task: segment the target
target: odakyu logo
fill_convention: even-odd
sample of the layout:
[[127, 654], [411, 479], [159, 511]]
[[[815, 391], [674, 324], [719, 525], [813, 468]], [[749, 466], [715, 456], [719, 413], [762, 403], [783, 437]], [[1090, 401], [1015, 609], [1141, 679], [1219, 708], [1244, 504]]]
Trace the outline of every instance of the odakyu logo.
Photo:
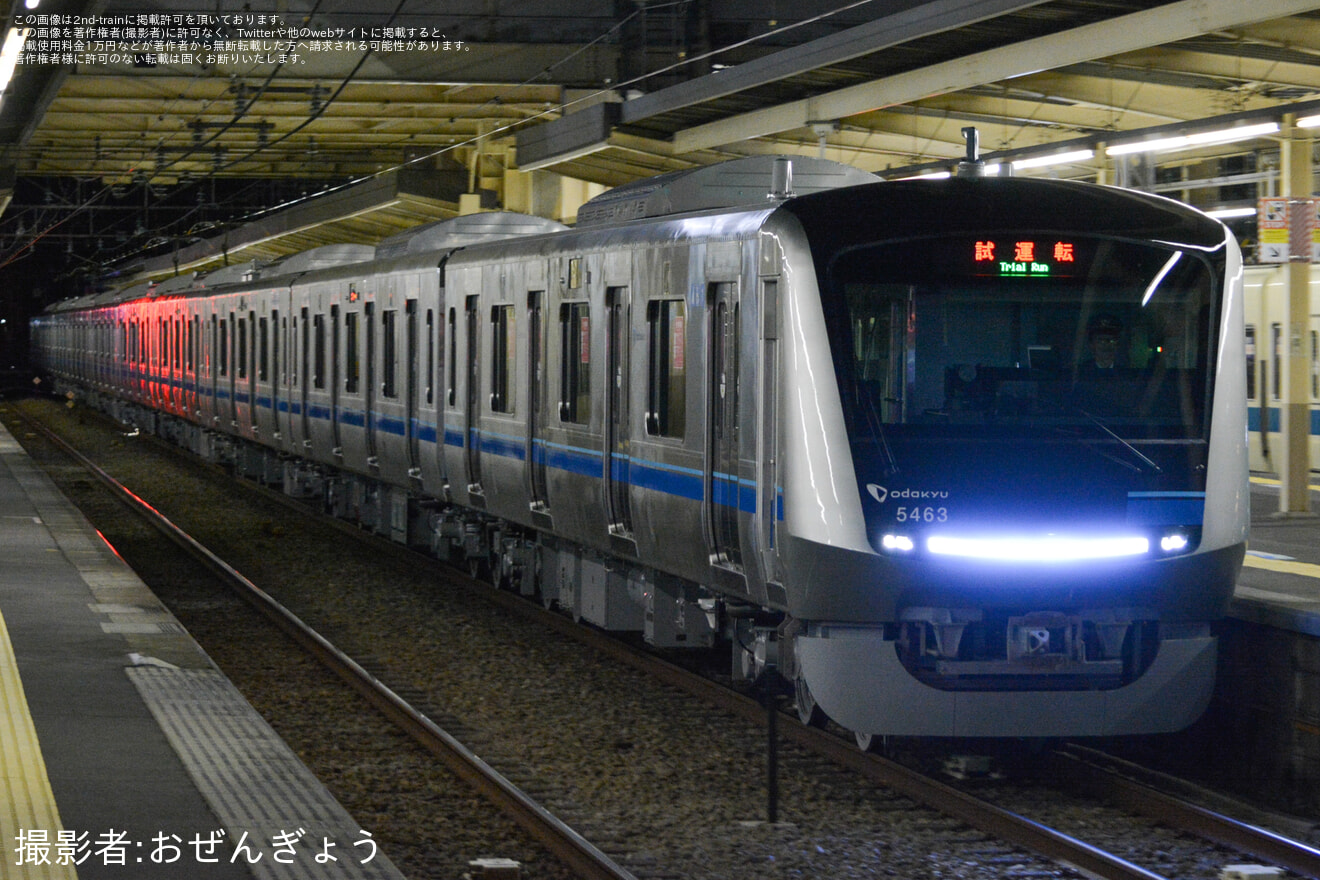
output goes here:
[[948, 490], [926, 490], [906, 488], [891, 490], [886, 487], [873, 483], [867, 483], [866, 487], [868, 494], [880, 504], [884, 504], [888, 499], [913, 500], [940, 500], [947, 499], [950, 494]]

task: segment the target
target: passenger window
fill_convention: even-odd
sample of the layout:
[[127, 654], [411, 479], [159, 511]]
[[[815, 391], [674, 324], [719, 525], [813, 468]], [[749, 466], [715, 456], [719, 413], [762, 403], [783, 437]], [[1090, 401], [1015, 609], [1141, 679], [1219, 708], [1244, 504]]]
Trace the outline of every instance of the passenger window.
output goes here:
[[228, 321], [223, 318], [219, 323], [219, 372], [221, 376], [229, 376], [229, 338]]
[[456, 338], [456, 309], [451, 307], [448, 314], [447, 385], [447, 398], [448, 406], [452, 407], [456, 406], [456, 346], [453, 342]]
[[1252, 325], [1247, 325], [1245, 329], [1245, 350], [1247, 397], [1251, 400], [1255, 400], [1257, 395], [1256, 382], [1256, 328]]
[[270, 350], [269, 327], [269, 319], [263, 316], [259, 321], [258, 330], [257, 378], [264, 383], [269, 377], [269, 354]]
[[514, 307], [510, 305], [492, 307], [491, 314], [492, 336], [491, 379], [491, 411], [511, 414], [514, 410], [514, 385], [511, 380], [515, 372], [516, 350]]
[[590, 385], [590, 370], [591, 362], [589, 305], [585, 302], [572, 302], [560, 304], [561, 370], [559, 415], [561, 422], [587, 424], [590, 420], [591, 390]]
[[246, 318], [238, 318], [237, 323], [237, 337], [236, 341], [237, 347], [236, 357], [237, 363], [237, 375], [239, 379], [247, 379], [248, 371], [247, 357], [248, 358], [247, 322]]
[[686, 359], [685, 355], [686, 305], [682, 299], [650, 301], [647, 308], [647, 317], [649, 341], [647, 409], [645, 419], [645, 431], [652, 436], [684, 437], [686, 427]]
[[360, 372], [358, 330], [359, 320], [359, 313], [350, 312], [345, 314], [345, 391], [349, 393], [355, 393], [359, 391]]
[[433, 404], [434, 400], [435, 340], [434, 311], [429, 308], [426, 312], [425, 322], [427, 345], [427, 351], [425, 375], [425, 400], [428, 405]]
[[394, 398], [398, 397], [397, 386], [397, 341], [396, 337], [397, 325], [397, 310], [384, 310], [382, 314], [382, 331], [383, 335], [382, 352], [382, 395], [387, 398]]
[[313, 319], [314, 336], [313, 381], [314, 389], [325, 389], [326, 343], [326, 329], [324, 315], [316, 314]]

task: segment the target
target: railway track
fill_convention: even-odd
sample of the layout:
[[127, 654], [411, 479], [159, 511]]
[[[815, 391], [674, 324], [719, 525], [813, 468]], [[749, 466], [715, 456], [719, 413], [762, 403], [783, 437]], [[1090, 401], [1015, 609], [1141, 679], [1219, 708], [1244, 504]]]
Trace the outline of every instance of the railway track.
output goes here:
[[[780, 737], [786, 742], [958, 820], [996, 838], [1040, 854], [1053, 861], [1077, 867], [1094, 876], [1118, 878], [1158, 878], [1163, 875], [1106, 850], [875, 755], [865, 754], [836, 736], [791, 722], [777, 725]], [[648, 677], [701, 698], [705, 703], [757, 725], [764, 725], [768, 714], [762, 704], [603, 635], [521, 601], [516, 596], [474, 586], [472, 590], [512, 614], [530, 618], [641, 672]], [[1220, 817], [1210, 822], [1203, 808], [1191, 808], [1168, 795], [1136, 793], [1138, 788], [1153, 792], [1148, 786], [1126, 786], [1120, 796], [1111, 788], [1104, 798], [1124, 802], [1125, 808], [1156, 815], [1162, 823], [1172, 824], [1306, 876], [1320, 877], [1320, 853], [1303, 844]], [[343, 656], [318, 635], [300, 635], [321, 652], [340, 654], [341, 676], [354, 682], [354, 687], [376, 694], [371, 698], [385, 714], [401, 719], [415, 737], [437, 737], [436, 751], [456, 767], [477, 756], [444, 733], [361, 666]], [[562, 821], [558, 832], [550, 813], [519, 792], [508, 809], [529, 811], [530, 816], [517, 820], [527, 828], [545, 823], [553, 831], [538, 830], [537, 835], [566, 832], [572, 852], [566, 858], [582, 876], [633, 876]], [[471, 767], [456, 771], [465, 778], [477, 774], [471, 783], [492, 798], [505, 798], [518, 788], [492, 769], [493, 778]], [[267, 607], [284, 629], [299, 630], [290, 613], [240, 576], [246, 591]], [[206, 564], [231, 576], [238, 574], [224, 562], [214, 558]], [[197, 542], [173, 528], [172, 539], [195, 549]], [[140, 502], [128, 489], [115, 489], [127, 500]], [[405, 553], [383, 542], [379, 542], [390, 553]], [[114, 480], [98, 468], [99, 479]], [[589, 854], [594, 850], [605, 858], [598, 860]], [[1112, 773], [1098, 775], [1096, 779], [1119, 776]], [[1075, 780], [1080, 769], [1068, 773]], [[1070, 876], [1065, 867], [1058, 876]]]
[[29, 418], [27, 422], [126, 503], [131, 509], [221, 579], [244, 600], [257, 609], [321, 664], [349, 684], [383, 715], [440, 760], [446, 767], [502, 810], [585, 880], [637, 880], [634, 876], [489, 765], [464, 744], [417, 709], [266, 592], [157, 510], [40, 422]]

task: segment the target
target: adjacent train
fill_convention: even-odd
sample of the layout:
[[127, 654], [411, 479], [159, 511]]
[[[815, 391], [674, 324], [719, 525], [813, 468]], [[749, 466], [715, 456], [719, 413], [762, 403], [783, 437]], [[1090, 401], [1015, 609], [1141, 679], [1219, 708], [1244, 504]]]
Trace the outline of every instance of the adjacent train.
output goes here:
[[1300, 397], [1307, 402], [1309, 458], [1313, 468], [1320, 465], [1320, 266], [1310, 266], [1310, 306], [1304, 323], [1295, 323], [1287, 314], [1288, 269], [1286, 265], [1262, 265], [1248, 268], [1245, 279], [1248, 410], [1251, 471], [1276, 472], [1283, 470], [1279, 462], [1286, 440], [1281, 432], [1282, 410], [1285, 405], [1285, 359], [1294, 349], [1309, 361], [1307, 387]]
[[1217, 643], [1209, 626], [1225, 612], [1244, 553], [1248, 519], [1248, 460], [1242, 257], [1225, 226], [1171, 200], [1073, 182], [976, 176], [890, 183], [833, 162], [763, 157], [671, 175], [613, 190], [582, 208], [575, 228], [519, 215], [483, 214], [437, 223], [369, 247], [347, 246], [59, 303], [32, 323], [41, 367], [64, 388], [130, 421], [392, 536], [434, 551], [601, 628], [639, 631], [657, 647], [732, 645], [736, 672], [750, 676], [772, 662], [794, 686], [803, 721], [831, 718], [868, 745], [878, 736], [1020, 737], [1144, 733], [1181, 729], [1203, 712], [1213, 687]]

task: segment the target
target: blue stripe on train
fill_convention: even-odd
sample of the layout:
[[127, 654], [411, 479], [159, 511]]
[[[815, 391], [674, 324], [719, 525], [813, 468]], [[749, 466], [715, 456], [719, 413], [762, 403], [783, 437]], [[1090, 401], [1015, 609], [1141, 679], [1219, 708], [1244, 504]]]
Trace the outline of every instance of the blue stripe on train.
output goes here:
[[[639, 488], [697, 501], [705, 498], [705, 475], [702, 471], [629, 456], [615, 456], [612, 465], [614, 478]], [[599, 450], [554, 443], [537, 439], [533, 448], [534, 461], [551, 468], [582, 476], [597, 477], [601, 476], [603, 455]], [[744, 513], [755, 513], [757, 505], [756, 483], [729, 474], [715, 473], [712, 480], [713, 500], [717, 505], [735, 507]], [[526, 457], [526, 438], [471, 429], [481, 453], [524, 461]], [[404, 437], [406, 422], [401, 419], [373, 414], [375, 428], [384, 433]], [[340, 407], [339, 418], [342, 424], [359, 428], [366, 427], [366, 413]], [[419, 441], [435, 443], [438, 434], [436, 425], [414, 421], [414, 428]], [[464, 430], [447, 427], [444, 431], [444, 445], [456, 448], [464, 448]], [[307, 418], [327, 421], [331, 418], [330, 406], [308, 403]], [[777, 489], [775, 505], [775, 519], [784, 520], [782, 489]], [[280, 400], [280, 410], [297, 414], [302, 406]], [[260, 397], [257, 405], [271, 409], [271, 398]], [[225, 400], [229, 394], [221, 387], [214, 396]], [[247, 395], [239, 391], [237, 400], [244, 403]]]
[[[1260, 406], [1249, 406], [1247, 414], [1247, 420], [1248, 430], [1254, 433], [1260, 432], [1262, 423], [1261, 410]], [[1273, 406], [1267, 408], [1268, 416], [1269, 432], [1276, 433], [1281, 432], [1281, 407]], [[1310, 411], [1310, 418], [1309, 433], [1313, 436], [1320, 436], [1320, 408], [1313, 407]]]

